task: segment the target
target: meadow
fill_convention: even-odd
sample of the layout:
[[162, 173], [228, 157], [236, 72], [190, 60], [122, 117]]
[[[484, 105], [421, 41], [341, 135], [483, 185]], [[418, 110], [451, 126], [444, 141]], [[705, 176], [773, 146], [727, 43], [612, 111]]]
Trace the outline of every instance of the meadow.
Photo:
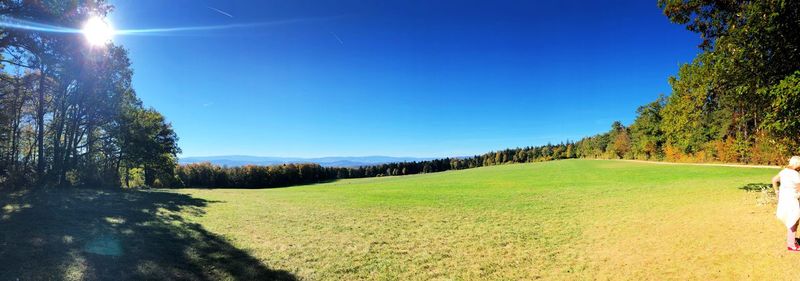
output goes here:
[[421, 175], [343, 180], [321, 184], [274, 189], [190, 189], [155, 191], [62, 191], [4, 194], [0, 225], [0, 279], [35, 279], [45, 276], [59, 276], [65, 279], [101, 279], [113, 276], [117, 279], [170, 279], [389, 280], [670, 279], [795, 279], [800, 255], [786, 251], [783, 244], [784, 230], [774, 217], [772, 205], [757, 205], [760, 194], [741, 189], [749, 183], [767, 183], [777, 169], [657, 164], [598, 160], [568, 160], [539, 163], [505, 165]]

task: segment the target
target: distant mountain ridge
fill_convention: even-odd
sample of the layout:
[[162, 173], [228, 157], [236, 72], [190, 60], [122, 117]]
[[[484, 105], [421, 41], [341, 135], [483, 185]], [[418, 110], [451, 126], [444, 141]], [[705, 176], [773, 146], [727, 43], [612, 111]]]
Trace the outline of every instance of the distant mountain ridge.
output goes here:
[[214, 156], [186, 157], [178, 159], [180, 164], [184, 164], [208, 162], [218, 165], [226, 166], [263, 165], [273, 165], [293, 163], [316, 163], [326, 167], [353, 167], [375, 165], [394, 162], [406, 162], [431, 160], [437, 158], [405, 157], [377, 156], [338, 157], [300, 158], [302, 157], [270, 157], [258, 156], [236, 155], [226, 155], [222, 156]]

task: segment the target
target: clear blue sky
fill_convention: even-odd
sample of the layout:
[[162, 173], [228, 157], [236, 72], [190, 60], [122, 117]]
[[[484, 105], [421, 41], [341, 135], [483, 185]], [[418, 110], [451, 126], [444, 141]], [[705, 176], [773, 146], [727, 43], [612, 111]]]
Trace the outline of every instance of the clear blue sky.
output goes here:
[[135, 71], [134, 86], [144, 103], [161, 111], [177, 130], [184, 157], [234, 154], [301, 157], [382, 155], [435, 157], [469, 155], [498, 149], [572, 140], [608, 130], [612, 121], [632, 122], [638, 105], [654, 100], [661, 93], [669, 93], [668, 77], [696, 54], [699, 37], [667, 21], [654, 1], [316, 1], [294, 0], [270, 1], [137, 0], [111, 2], [118, 6], [109, 19], [117, 29], [158, 28], [263, 23], [269, 24], [226, 29], [173, 32], [149, 36], [117, 36], [114, 41], [128, 47]]

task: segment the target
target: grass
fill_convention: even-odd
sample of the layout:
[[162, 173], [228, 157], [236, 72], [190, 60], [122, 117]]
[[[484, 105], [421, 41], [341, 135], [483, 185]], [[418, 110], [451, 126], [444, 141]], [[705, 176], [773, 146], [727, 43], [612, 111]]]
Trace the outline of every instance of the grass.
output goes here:
[[570, 160], [541, 163], [510, 165], [410, 176], [345, 180], [309, 186], [257, 190], [193, 189], [159, 192], [102, 192], [107, 196], [87, 201], [75, 198], [93, 197], [93, 191], [65, 191], [3, 196], [0, 224], [0, 279], [49, 279], [42, 276], [62, 276], [55, 279], [100, 279], [114, 275], [126, 279], [166, 278], [247, 280], [256, 278], [277, 279], [340, 280], [374, 279], [381, 280], [652, 279], [796, 279], [793, 268], [800, 260], [800, 256], [783, 250], [784, 229], [774, 216], [774, 205], [757, 204], [759, 193], [740, 189], [752, 183], [766, 183], [778, 169], [672, 165], [616, 161]]

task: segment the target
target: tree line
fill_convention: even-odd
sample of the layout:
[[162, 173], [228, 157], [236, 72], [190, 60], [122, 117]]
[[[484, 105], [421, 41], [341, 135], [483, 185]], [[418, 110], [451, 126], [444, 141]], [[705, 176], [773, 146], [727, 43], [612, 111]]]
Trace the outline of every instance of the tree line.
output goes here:
[[[80, 33], [58, 32], [0, 27], [0, 185], [16, 187], [33, 186], [121, 186], [130, 180], [132, 171], [140, 170], [147, 185], [166, 186], [172, 184], [178, 151], [177, 137], [171, 126], [160, 113], [153, 109], [144, 107], [130, 84], [133, 73], [126, 49], [110, 43], [104, 46], [90, 46]], [[114, 8], [103, 0], [58, 1], [0, 0], [0, 20], [25, 24], [41, 24], [77, 30], [91, 17], [104, 17]]]
[[228, 167], [216, 165], [209, 163], [197, 163], [181, 165], [176, 168], [176, 187], [249, 188], [259, 188], [280, 187], [316, 183], [340, 179], [407, 175], [448, 171], [504, 164], [537, 162], [578, 157], [573, 143], [568, 142], [560, 144], [510, 149], [503, 150], [470, 157], [446, 158], [423, 161], [401, 162], [358, 167], [323, 167], [318, 164], [308, 163], [265, 166], [250, 165], [238, 167]]

